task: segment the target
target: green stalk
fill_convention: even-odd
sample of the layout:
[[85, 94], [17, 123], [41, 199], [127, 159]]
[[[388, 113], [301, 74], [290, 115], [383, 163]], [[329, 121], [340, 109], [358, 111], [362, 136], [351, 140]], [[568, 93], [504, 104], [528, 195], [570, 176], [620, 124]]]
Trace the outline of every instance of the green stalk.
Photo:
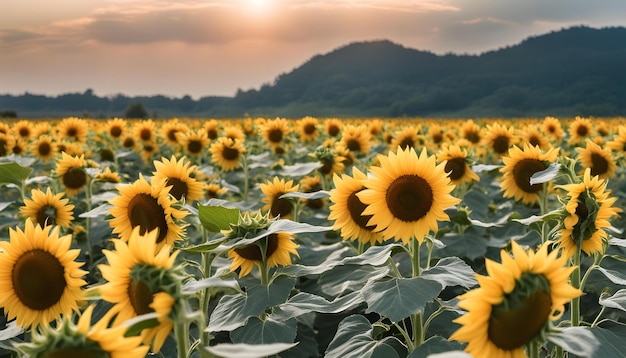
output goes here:
[[243, 176], [244, 181], [243, 186], [243, 200], [244, 202], [248, 200], [248, 196], [249, 188], [248, 189], [249, 183], [249, 170], [248, 165], [247, 156], [243, 155], [241, 159], [242, 160]]
[[174, 332], [176, 339], [177, 348], [178, 354], [177, 353], [178, 358], [187, 358], [188, 349], [189, 343], [189, 328], [187, 322], [183, 320], [182, 322], [177, 322], [174, 326]]
[[267, 259], [266, 255], [267, 251], [267, 243], [268, 237], [266, 236], [261, 243], [260, 248], [262, 260], [260, 266], [259, 264], [260, 272], [260, 276], [261, 284], [267, 286], [269, 285], [269, 279], [267, 263]]
[[[87, 217], [85, 221], [85, 233], [87, 245], [88, 255], [88, 267], [90, 271], [92, 269], [93, 261], [93, 251], [91, 241], [91, 237], [90, 233], [91, 229], [91, 218]], [[87, 211], [88, 212], [92, 210], [92, 204], [91, 200], [93, 187], [93, 181], [87, 174], [88, 179], [88, 183], [87, 183], [85, 191]]]
[[[423, 338], [423, 330], [422, 313], [421, 312], [412, 315], [411, 318], [413, 334], [413, 347], [415, 348], [421, 345]], [[421, 243], [414, 236], [411, 241], [412, 265], [412, 277], [419, 277], [421, 272], [420, 261], [420, 251]]]
[[540, 350], [540, 346], [537, 340], [533, 339], [534, 340], [531, 340], [527, 346], [528, 353], [528, 357], [531, 358], [539, 358], [540, 356], [539, 352]]
[[[572, 286], [577, 289], [581, 288], [580, 266], [581, 260], [581, 247], [582, 246], [578, 245], [577, 251], [573, 258], [573, 264], [576, 268], [571, 275]], [[580, 296], [571, 299], [571, 326], [580, 326]]]

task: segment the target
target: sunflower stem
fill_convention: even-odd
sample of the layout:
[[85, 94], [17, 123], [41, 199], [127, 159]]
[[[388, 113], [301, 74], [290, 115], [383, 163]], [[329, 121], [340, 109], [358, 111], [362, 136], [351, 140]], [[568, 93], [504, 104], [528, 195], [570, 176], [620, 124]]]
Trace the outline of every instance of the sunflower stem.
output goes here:
[[[91, 218], [87, 217], [85, 220], [85, 234], [87, 246], [88, 260], [88, 267], [91, 272], [93, 262], [93, 253], [91, 241], [91, 234], [90, 236], [91, 228]], [[92, 188], [94, 180], [93, 180], [88, 176], [88, 182], [86, 186], [85, 193], [86, 200], [87, 212], [91, 211], [92, 207], [92, 192], [93, 188]]]
[[[412, 315], [411, 319], [413, 334], [413, 348], [420, 346], [423, 340], [423, 327], [422, 316], [421, 311], [417, 313]], [[420, 253], [421, 242], [419, 242], [417, 238], [413, 237], [411, 240], [412, 266], [412, 277], [419, 277], [421, 272]]]
[[407, 345], [408, 350], [411, 351], [414, 349], [412, 340], [411, 339], [407, 332], [406, 327], [402, 327], [396, 322], [397, 323], [393, 323], [393, 324], [398, 330], [402, 335]]
[[[204, 327], [208, 326], [208, 310], [210, 298], [210, 288], [207, 288], [202, 291], [202, 295], [200, 303], [200, 311], [203, 317], [205, 323]], [[202, 252], [203, 272], [204, 279], [211, 277], [211, 270], [213, 259], [216, 257], [210, 252]], [[202, 346], [207, 346], [209, 342], [209, 332], [201, 332], [201, 340]]]
[[532, 339], [529, 343], [527, 347], [528, 353], [528, 357], [531, 358], [539, 358], [540, 356], [539, 352], [540, 350], [540, 345], [537, 339]]
[[188, 324], [185, 319], [180, 321], [176, 323], [174, 327], [175, 334], [178, 354], [177, 353], [178, 358], [187, 358], [188, 349], [189, 343], [188, 339], [189, 335], [189, 329]]
[[[572, 286], [576, 289], [580, 289], [581, 287], [580, 267], [581, 259], [581, 245], [578, 245], [577, 251], [573, 257], [573, 265], [575, 268], [571, 275]], [[580, 295], [571, 300], [571, 326], [580, 326]]]
[[262, 260], [261, 261], [259, 265], [260, 272], [260, 276], [261, 284], [265, 286], [269, 286], [269, 279], [267, 263], [267, 248], [268, 236], [266, 236], [261, 243], [260, 247], [261, 255]]
[[243, 186], [243, 198], [244, 202], [248, 200], [248, 196], [249, 188], [248, 189], [249, 183], [249, 173], [248, 175], [249, 170], [247, 156], [245, 155], [241, 158], [242, 162], [243, 176], [244, 181]]

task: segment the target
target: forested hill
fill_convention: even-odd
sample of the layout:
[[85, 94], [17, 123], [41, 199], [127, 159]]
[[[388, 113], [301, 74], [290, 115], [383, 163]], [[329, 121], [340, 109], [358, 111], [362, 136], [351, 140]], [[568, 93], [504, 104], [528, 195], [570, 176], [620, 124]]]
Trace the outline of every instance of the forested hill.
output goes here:
[[614, 116], [626, 114], [626, 27], [596, 29], [578, 26], [526, 39], [519, 44], [477, 55], [440, 55], [408, 48], [386, 40], [350, 44], [323, 55], [317, 55], [293, 71], [279, 75], [272, 84], [264, 84], [259, 89], [239, 90], [234, 97], [207, 97], [196, 100], [186, 97], [177, 99], [160, 96], [136, 98], [122, 96], [101, 98], [88, 91], [82, 94], [71, 94], [52, 98], [32, 95], [14, 96], [0, 95], [0, 110], [13, 109], [21, 115], [44, 111], [81, 115], [75, 111], [86, 112], [93, 116], [123, 115], [124, 107], [135, 101], [142, 101], [150, 114], [186, 116], [232, 116], [253, 115], [299, 117], [304, 115], [325, 116], [467, 116], [509, 117], [555, 115]]

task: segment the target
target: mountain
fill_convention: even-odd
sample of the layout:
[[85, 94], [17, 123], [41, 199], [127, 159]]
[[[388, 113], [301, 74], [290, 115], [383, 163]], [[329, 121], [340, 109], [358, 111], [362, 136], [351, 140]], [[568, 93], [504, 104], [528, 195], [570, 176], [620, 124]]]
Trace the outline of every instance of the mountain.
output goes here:
[[[325, 54], [315, 56], [291, 72], [279, 75], [272, 84], [264, 84], [259, 89], [239, 90], [234, 97], [206, 97], [196, 101], [189, 98], [174, 99], [161, 96], [100, 98], [87, 91], [73, 100], [66, 95], [55, 98], [29, 95], [19, 96], [0, 95], [0, 109], [11, 109], [21, 114], [44, 109], [39, 103], [59, 111], [80, 108], [92, 114], [121, 115], [125, 106], [134, 101], [141, 101], [150, 112], [156, 112], [163, 116], [240, 116], [247, 115], [298, 117], [307, 115], [320, 116], [439, 116], [443, 117], [482, 116], [512, 117], [553, 115], [562, 116], [617, 116], [626, 114], [626, 27], [596, 28], [577, 26], [526, 39], [516, 45], [476, 55], [436, 54], [405, 47], [387, 40], [352, 43]], [[29, 101], [24, 100], [23, 96], [30, 96]]]

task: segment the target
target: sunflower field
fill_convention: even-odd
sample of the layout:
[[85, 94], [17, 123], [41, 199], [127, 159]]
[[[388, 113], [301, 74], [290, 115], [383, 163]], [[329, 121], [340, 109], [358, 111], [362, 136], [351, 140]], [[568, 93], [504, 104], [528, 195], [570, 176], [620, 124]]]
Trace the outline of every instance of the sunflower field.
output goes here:
[[619, 357], [626, 352], [626, 224], [622, 208], [626, 207], [626, 121], [622, 118], [557, 118], [495, 119], [269, 118], [136, 120], [117, 118], [99, 120], [70, 117], [46, 120], [15, 119], [0, 124], [0, 356], [35, 357], [467, 357]]

